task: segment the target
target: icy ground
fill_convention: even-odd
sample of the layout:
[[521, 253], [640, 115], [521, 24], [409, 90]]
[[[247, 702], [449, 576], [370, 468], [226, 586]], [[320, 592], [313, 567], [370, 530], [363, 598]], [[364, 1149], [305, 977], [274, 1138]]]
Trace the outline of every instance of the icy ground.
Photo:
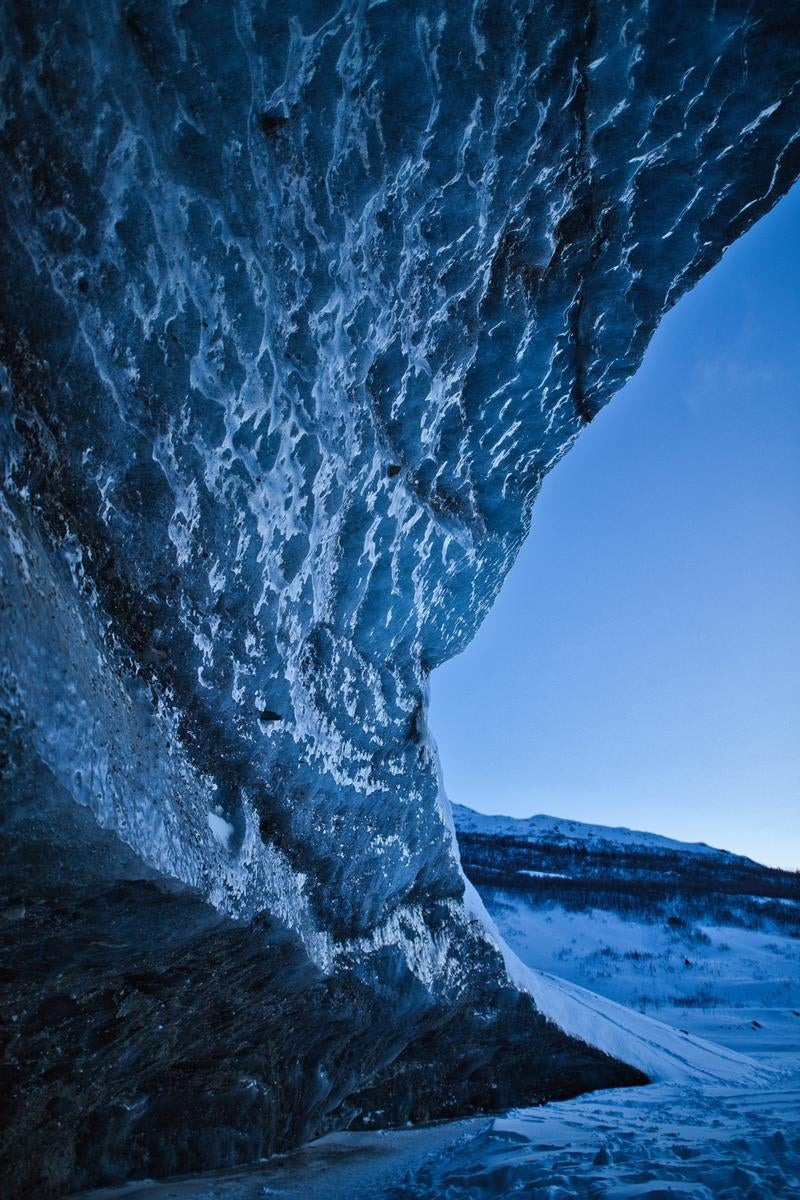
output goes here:
[[292, 1154], [276, 1156], [257, 1168], [240, 1169], [158, 1183], [134, 1183], [122, 1188], [101, 1189], [84, 1194], [84, 1200], [260, 1200], [269, 1196], [286, 1200], [371, 1200], [395, 1194], [420, 1166], [439, 1161], [449, 1148], [471, 1145], [474, 1135], [491, 1127], [491, 1122], [485, 1119], [470, 1119], [416, 1129], [359, 1133], [339, 1133], [328, 1135]]
[[391, 1200], [422, 1198], [454, 1200], [513, 1197], [561, 1200], [583, 1196], [617, 1200], [637, 1197], [743, 1200], [800, 1196], [800, 1074], [796, 1071], [765, 1088], [730, 1088], [661, 1084], [634, 1090], [607, 1091], [497, 1119], [464, 1146], [426, 1165], [402, 1186], [387, 1193]]

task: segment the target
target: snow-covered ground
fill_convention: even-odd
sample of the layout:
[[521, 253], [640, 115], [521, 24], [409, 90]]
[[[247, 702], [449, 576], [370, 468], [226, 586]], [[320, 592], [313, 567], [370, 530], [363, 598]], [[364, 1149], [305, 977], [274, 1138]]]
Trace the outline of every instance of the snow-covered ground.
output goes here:
[[[458, 834], [479, 839], [463, 846], [468, 875], [491, 862], [490, 883], [480, 884], [480, 895], [501, 938], [526, 967], [586, 989], [682, 1031], [748, 1054], [784, 1055], [791, 1064], [800, 1047], [800, 941], [800, 877], [771, 871], [747, 859], [700, 844], [687, 844], [643, 832], [595, 826], [540, 815], [526, 820], [487, 816], [456, 805]], [[570, 854], [572, 883], [583, 878], [591, 903], [577, 908], [568, 887], [560, 897], [558, 889], [565, 874], [519, 866], [526, 851], [532, 864]], [[703, 885], [709, 892], [698, 900], [692, 866], [698, 855], [704, 863]], [[539, 995], [541, 1007], [552, 990], [546, 982]], [[786, 921], [774, 920], [777, 905]], [[666, 893], [652, 893], [654, 883]]]
[[387, 1193], [391, 1200], [480, 1200], [523, 1197], [527, 1200], [570, 1200], [571, 1196], [613, 1200], [684, 1198], [694, 1200], [761, 1200], [765, 1197], [800, 1197], [800, 1074], [789, 1076], [782, 1076], [767, 1087], [749, 1088], [657, 1084], [644, 1088], [609, 1091], [524, 1111], [497, 1120], [467, 1142], [422, 1167], [400, 1187]]
[[542, 1008], [566, 1027], [627, 1056], [660, 1079], [646, 1088], [612, 1090], [509, 1114], [415, 1170], [401, 1185], [386, 1192], [387, 1200], [563, 1200], [583, 1196], [598, 1200], [667, 1199], [764, 1200], [768, 1197], [800, 1197], [800, 941], [777, 933], [737, 928], [674, 926], [629, 920], [598, 910], [575, 914], [557, 906], [535, 909], [513, 894], [492, 905], [493, 916], [516, 953], [531, 969], [526, 977]]
[[[520, 896], [496, 896], [491, 912], [504, 938], [522, 961], [531, 967], [569, 980], [681, 1029], [749, 1053], [771, 1039], [770, 1029], [777, 1024], [783, 1030], [786, 1013], [800, 1007], [800, 940], [776, 931], [712, 925], [676, 927], [660, 923], [631, 921], [609, 911], [569, 912], [562, 907], [532, 908]], [[794, 1041], [800, 1041], [800, 1019], [794, 1017]]]
[[[800, 1070], [766, 1074], [758, 1086], [659, 1083], [643, 1088], [606, 1091], [515, 1113], [492, 1121], [474, 1120], [417, 1130], [332, 1135], [293, 1155], [251, 1169], [162, 1184], [143, 1184], [93, 1193], [93, 1200], [254, 1200], [271, 1197], [293, 1200], [564, 1200], [585, 1196], [597, 1200], [665, 1199], [671, 1197], [695, 1200], [755, 1200], [800, 1197]], [[747, 1046], [765, 1065], [771, 1058], [754, 1034]]]
[[[509, 967], [536, 996], [541, 1008], [566, 1028], [641, 1066], [657, 1081], [645, 1088], [608, 1091], [510, 1114], [424, 1165], [386, 1196], [393, 1200], [563, 1200], [584, 1196], [599, 1200], [680, 1197], [696, 1200], [761, 1200], [766, 1197], [800, 1197], [800, 940], [796, 926], [757, 921], [758, 897], [731, 898], [729, 925], [697, 919], [697, 900], [681, 895], [681, 872], [691, 880], [691, 862], [698, 855], [718, 872], [720, 888], [728, 887], [738, 871], [763, 884], [769, 905], [781, 880], [732, 854], [700, 845], [689, 845], [644, 833], [593, 826], [542, 816], [523, 821], [485, 817], [457, 807], [458, 831], [497, 842], [496, 856], [473, 843], [470, 857], [515, 885], [481, 889], [493, 922], [510, 949]], [[536, 871], [536, 861], [552, 863], [577, 848], [575, 863], [597, 895], [598, 905], [576, 909], [567, 890], [564, 905], [554, 901], [552, 889], [537, 890], [537, 881], [564, 878], [560, 871]], [[621, 870], [627, 884], [651, 871], [675, 878], [675, 890], [662, 913], [647, 894], [641, 912], [627, 897], [623, 911], [614, 911], [616, 873]], [[520, 867], [520, 846], [531, 843], [531, 866]], [[515, 875], [531, 880], [518, 886]]]

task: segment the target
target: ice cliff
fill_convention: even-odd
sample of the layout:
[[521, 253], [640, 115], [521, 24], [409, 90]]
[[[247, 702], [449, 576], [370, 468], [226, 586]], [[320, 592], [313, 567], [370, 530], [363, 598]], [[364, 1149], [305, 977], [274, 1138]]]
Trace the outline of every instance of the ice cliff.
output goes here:
[[426, 718], [428, 674], [471, 639], [524, 539], [541, 479], [635, 368], [660, 317], [790, 185], [800, 170], [800, 5], [794, 0], [617, 0], [342, 0], [130, 0], [9, 0], [0, 11], [0, 279], [2, 886], [5, 1194], [42, 1195], [95, 1182], [230, 1163], [287, 1147], [332, 1124], [420, 1120], [641, 1079], [636, 1072], [564, 1034], [509, 983], [499, 954], [463, 903], [463, 878]]

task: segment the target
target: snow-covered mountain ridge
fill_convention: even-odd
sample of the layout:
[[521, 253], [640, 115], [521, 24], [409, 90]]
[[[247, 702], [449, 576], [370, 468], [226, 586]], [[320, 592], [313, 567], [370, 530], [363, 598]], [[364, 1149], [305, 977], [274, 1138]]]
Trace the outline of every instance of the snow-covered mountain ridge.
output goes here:
[[591, 842], [595, 849], [641, 848], [656, 852], [671, 852], [699, 854], [730, 860], [736, 859], [754, 865], [752, 860], [740, 855], [702, 843], [690, 843], [643, 831], [581, 822], [542, 814], [537, 814], [527, 818], [516, 818], [503, 815], [484, 814], [459, 804], [453, 804], [454, 820], [459, 834], [480, 834], [496, 838], [520, 839], [539, 843], [571, 843], [577, 846]]
[[471, 881], [483, 889], [503, 889], [535, 902], [560, 904], [572, 911], [600, 908], [635, 917], [670, 919], [676, 929], [684, 919], [761, 926], [768, 922], [787, 932], [797, 929], [797, 902], [800, 897], [800, 873], [762, 866], [749, 858], [702, 844], [690, 844], [652, 834], [541, 816], [524, 819], [484, 816], [456, 804], [454, 814], [463, 865]]

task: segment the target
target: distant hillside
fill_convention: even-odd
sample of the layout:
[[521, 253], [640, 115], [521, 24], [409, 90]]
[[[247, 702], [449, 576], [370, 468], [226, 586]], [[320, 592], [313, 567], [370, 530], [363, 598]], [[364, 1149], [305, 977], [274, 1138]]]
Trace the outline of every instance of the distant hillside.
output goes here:
[[697, 854], [757, 865], [751, 859], [709, 846], [705, 843], [688, 843], [647, 832], [587, 823], [540, 814], [525, 818], [483, 814], [456, 803], [453, 809], [458, 834], [474, 834], [549, 843], [590, 843], [596, 848], [602, 843], [618, 848], [625, 847], [648, 848], [654, 853], [669, 852]]
[[480, 891], [497, 888], [524, 894], [534, 904], [557, 903], [570, 910], [597, 908], [635, 916], [679, 920], [706, 920], [755, 928], [770, 924], [800, 937], [800, 873], [766, 867], [750, 859], [700, 843], [690, 844], [649, 833], [594, 825], [542, 815], [524, 819], [479, 814], [463, 806], [453, 806], [464, 871]]
[[522, 820], [482, 815], [457, 804], [454, 811], [463, 865], [508, 944], [528, 966], [560, 976], [679, 1027], [750, 1052], [753, 1035], [776, 1052], [800, 1035], [800, 874], [764, 867], [750, 859], [701, 844], [688, 844], [648, 833], [593, 825], [541, 815]]

